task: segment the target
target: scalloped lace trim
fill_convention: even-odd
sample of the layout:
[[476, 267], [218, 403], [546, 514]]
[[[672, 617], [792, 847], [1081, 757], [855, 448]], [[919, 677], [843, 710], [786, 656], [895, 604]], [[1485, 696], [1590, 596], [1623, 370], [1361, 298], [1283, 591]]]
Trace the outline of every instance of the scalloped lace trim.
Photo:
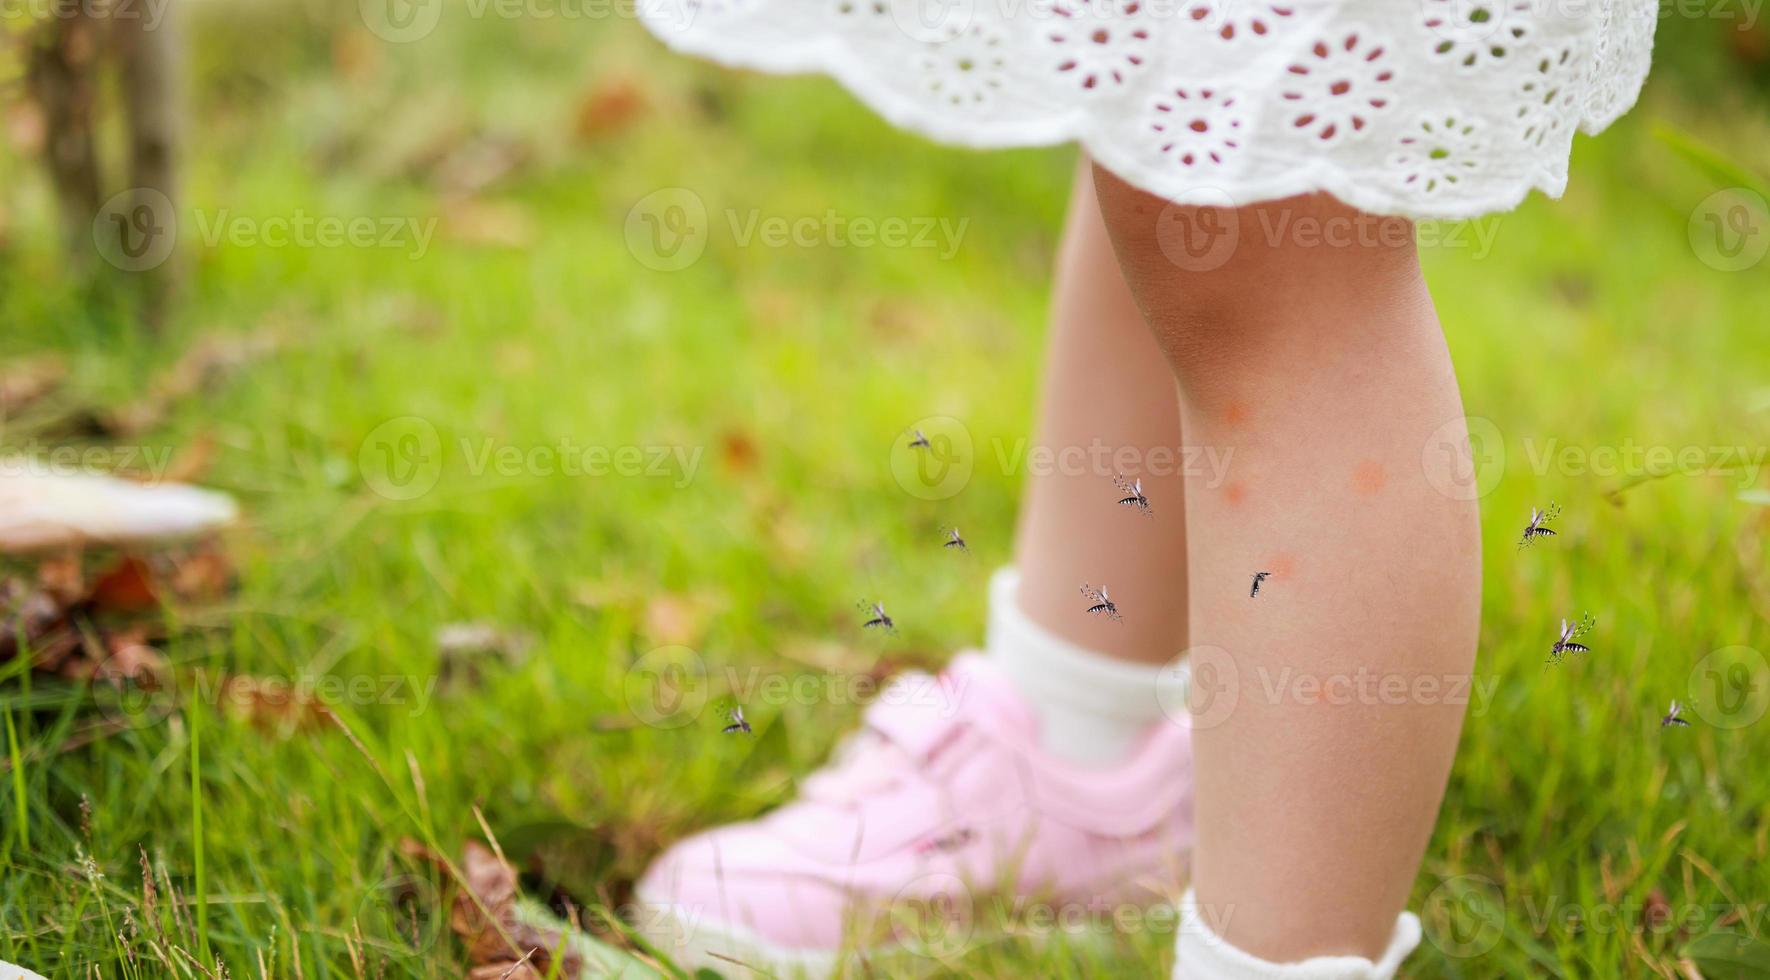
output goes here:
[[1079, 142], [1101, 164], [1141, 188], [1178, 203], [1239, 205], [1321, 190], [1367, 212], [1453, 220], [1513, 208], [1534, 188], [1560, 196], [1574, 130], [1598, 133], [1632, 106], [1649, 69], [1657, 0], [640, 0], [640, 18], [672, 48], [730, 65], [778, 73], [828, 73], [886, 120], [942, 142], [985, 148]]

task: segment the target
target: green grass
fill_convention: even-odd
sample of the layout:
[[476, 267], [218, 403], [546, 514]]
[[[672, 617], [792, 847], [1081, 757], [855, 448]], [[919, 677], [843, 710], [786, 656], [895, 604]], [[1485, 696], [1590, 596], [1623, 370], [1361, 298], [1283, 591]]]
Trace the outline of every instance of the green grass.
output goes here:
[[[18, 160], [0, 163], [11, 230], [0, 268], [1, 352], [63, 351], [79, 398], [112, 405], [138, 394], [193, 336], [279, 325], [296, 344], [179, 408], [141, 442], [159, 451], [212, 437], [219, 450], [204, 480], [238, 495], [251, 519], [230, 541], [241, 585], [225, 610], [193, 611], [171, 652], [186, 682], [200, 671], [372, 681], [381, 697], [333, 698], [341, 724], [279, 736], [206, 702], [71, 751], [56, 750], [92, 716], [84, 694], [0, 664], [12, 773], [0, 783], [0, 958], [58, 975], [157, 976], [163, 967], [115, 938], [126, 910], [141, 921], [140, 850], [167, 869], [164, 885], [196, 900], [193, 956], [246, 975], [360, 976], [458, 975], [464, 952], [447, 934], [444, 881], [397, 850], [411, 836], [453, 855], [479, 831], [474, 805], [500, 835], [552, 819], [593, 827], [605, 902], [672, 838], [768, 807], [854, 720], [854, 707], [821, 699], [751, 710], [757, 741], [708, 737], [727, 669], [799, 675], [833, 650], [843, 664], [934, 663], [980, 636], [985, 575], [1007, 557], [1020, 478], [989, 449], [1027, 435], [1041, 346], [1046, 278], [1073, 157], [1062, 150], [981, 155], [929, 146], [863, 113], [829, 81], [738, 76], [668, 56], [626, 22], [453, 20], [426, 43], [402, 47], [368, 44], [350, 5], [196, 7], [192, 127], [183, 299], [164, 337], [145, 337], [122, 302], [67, 277], [50, 244], [48, 189]], [[1669, 975], [1684, 939], [1719, 926], [1770, 933], [1770, 720], [1662, 733], [1657, 722], [1671, 697], [1714, 699], [1688, 686], [1698, 661], [1718, 647], [1770, 648], [1770, 509], [1737, 500], [1741, 476], [1669, 476], [1606, 500], [1618, 477], [1537, 460], [1558, 447], [1770, 445], [1769, 265], [1727, 274], [1699, 262], [1686, 237], [1689, 214], [1717, 185], [1653, 132], [1669, 124], [1738, 161], [1770, 160], [1770, 125], [1721, 96], [1694, 106], [1663, 85], [1608, 136], [1579, 142], [1568, 195], [1479, 222], [1426, 258], [1469, 407], [1503, 434], [1504, 475], [1483, 504], [1487, 541], [1481, 683], [1416, 898], [1434, 937], [1408, 965], [1420, 977]], [[1092, 942], [985, 934], [941, 969], [997, 976], [1157, 975], [1172, 939], [1160, 928]], [[830, 208], [849, 216], [968, 219], [959, 249], [739, 246], [722, 213], [820, 217]], [[194, 226], [223, 210], [254, 220], [294, 214], [440, 219], [429, 249], [205, 246]], [[660, 187], [689, 187], [716, 216], [706, 254], [686, 270], [658, 273], [634, 261], [622, 233], [632, 203]], [[889, 447], [906, 424], [931, 414], [961, 418], [979, 451], [965, 492], [940, 503], [910, 497], [892, 480]], [[714, 674], [708, 712], [690, 728], [625, 727], [638, 657], [673, 642], [693, 646]], [[693, 462], [658, 475], [572, 476], [474, 469], [486, 440], [493, 446], [666, 447]], [[467, 687], [438, 685], [437, 627], [477, 618], [534, 633], [531, 658]], [[404, 501], [378, 494], [380, 424], [414, 415], [433, 427], [442, 452], [434, 489]], [[478, 132], [528, 147], [521, 171], [462, 205], [422, 163]], [[573, 135], [581, 94], [626, 78], [650, 105], [627, 128], [588, 142]], [[1542, 646], [1564, 609], [1600, 614], [1596, 653], [1545, 672]], [[1518, 555], [1512, 544], [1529, 506], [1553, 499], [1567, 508], [1555, 546]], [[855, 635], [856, 596], [898, 596], [901, 635], [887, 643]], [[1696, 913], [1687, 931], [1641, 929], [1637, 907], [1651, 894]], [[1452, 929], [1453, 894], [1479, 913], [1503, 897], [1498, 935]], [[976, 555], [965, 563], [928, 546], [941, 522], [962, 525]], [[480, 242], [494, 217], [523, 247]], [[685, 614], [646, 609], [659, 596], [678, 596]], [[1450, 955], [1471, 934], [1482, 955]]]

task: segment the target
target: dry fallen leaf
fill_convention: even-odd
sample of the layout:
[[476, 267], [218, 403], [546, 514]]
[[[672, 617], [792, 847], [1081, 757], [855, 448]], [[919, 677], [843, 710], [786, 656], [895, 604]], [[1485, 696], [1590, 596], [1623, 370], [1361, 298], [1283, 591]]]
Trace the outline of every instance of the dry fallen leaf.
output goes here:
[[249, 675], [232, 675], [222, 682], [222, 708], [231, 716], [249, 723], [259, 729], [285, 738], [299, 731], [315, 730], [326, 726], [329, 722], [327, 706], [311, 688], [293, 683], [283, 678], [262, 678]]
[[664, 593], [653, 596], [646, 601], [643, 616], [642, 629], [647, 638], [658, 644], [697, 646], [703, 637], [706, 623], [712, 614], [724, 606], [722, 598], [715, 594], [702, 592], [688, 595]]
[[180, 599], [188, 602], [213, 601], [227, 592], [233, 583], [233, 565], [223, 550], [212, 542], [199, 546], [188, 554], [172, 557], [171, 592]]
[[[553, 950], [562, 948], [561, 933], [526, 924], [517, 916], [518, 878], [516, 870], [483, 845], [470, 841], [465, 847], [462, 860], [463, 889], [456, 894], [450, 917], [450, 927], [468, 946], [469, 978], [501, 976], [503, 970], [514, 970], [510, 976], [521, 976], [523, 968], [531, 968], [535, 977], [546, 976], [552, 969]], [[584, 962], [568, 947], [558, 965], [557, 976], [570, 980], [584, 976]]]
[[59, 357], [45, 357], [17, 361], [0, 371], [0, 415], [9, 415], [24, 408], [58, 388], [66, 377], [66, 365]]
[[723, 463], [734, 472], [747, 473], [755, 469], [760, 459], [760, 450], [755, 440], [744, 431], [733, 429], [722, 434], [720, 440], [720, 456]]
[[445, 240], [468, 245], [521, 249], [529, 247], [535, 239], [535, 223], [528, 209], [519, 203], [467, 199], [451, 204], [444, 215], [441, 231]]
[[132, 555], [123, 555], [93, 579], [88, 597], [89, 604], [97, 612], [133, 613], [154, 609], [160, 605], [159, 590], [153, 573], [145, 560]]
[[577, 135], [588, 142], [607, 138], [626, 128], [643, 116], [649, 108], [644, 88], [630, 78], [618, 77], [599, 82], [580, 102], [577, 115]]

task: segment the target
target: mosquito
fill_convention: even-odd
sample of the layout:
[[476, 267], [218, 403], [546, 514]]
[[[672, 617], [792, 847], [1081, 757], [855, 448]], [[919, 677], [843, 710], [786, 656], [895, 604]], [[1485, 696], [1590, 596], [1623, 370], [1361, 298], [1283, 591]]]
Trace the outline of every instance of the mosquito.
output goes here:
[[863, 599], [857, 606], [870, 616], [863, 624], [863, 628], [880, 628], [886, 632], [894, 632], [895, 626], [894, 620], [886, 613], [881, 602], [870, 602]]
[[1552, 647], [1549, 663], [1559, 663], [1569, 653], [1582, 653], [1589, 652], [1589, 646], [1576, 641], [1594, 627], [1595, 621], [1587, 612], [1576, 625], [1563, 618], [1558, 637]]
[[912, 429], [914, 437], [908, 444], [909, 448], [914, 449], [918, 448], [931, 449], [931, 443], [920, 429]]
[[1257, 597], [1259, 591], [1263, 582], [1272, 574], [1270, 571], [1259, 571], [1253, 574], [1252, 584], [1250, 592], [1250, 598]]
[[956, 548], [962, 552], [968, 552], [968, 546], [957, 527], [943, 528], [947, 535], [947, 540], [943, 543], [942, 548]]
[[1561, 509], [1558, 504], [1552, 502], [1550, 508], [1546, 511], [1533, 507], [1529, 522], [1523, 532], [1518, 548], [1521, 549], [1529, 545], [1535, 538], [1545, 536], [1556, 536], [1557, 532], [1545, 525], [1557, 518]]
[[1123, 474], [1115, 474], [1113, 478], [1115, 484], [1122, 496], [1117, 502], [1121, 505], [1134, 507], [1146, 516], [1153, 516], [1148, 499], [1143, 491], [1140, 478], [1133, 480], [1127, 479]]
[[730, 723], [721, 729], [723, 734], [742, 733], [748, 735], [753, 735], [752, 727], [744, 717], [742, 705], [729, 709], [727, 713]]
[[1092, 614], [1101, 614], [1116, 622], [1122, 622], [1119, 609], [1109, 596], [1107, 590], [1104, 586], [1097, 589], [1088, 584], [1084, 583], [1080, 590], [1090, 603], [1085, 612]]
[[1676, 726], [1689, 727], [1691, 723], [1681, 716], [1682, 705], [1676, 700], [1672, 700], [1668, 712], [1661, 721], [1661, 727]]

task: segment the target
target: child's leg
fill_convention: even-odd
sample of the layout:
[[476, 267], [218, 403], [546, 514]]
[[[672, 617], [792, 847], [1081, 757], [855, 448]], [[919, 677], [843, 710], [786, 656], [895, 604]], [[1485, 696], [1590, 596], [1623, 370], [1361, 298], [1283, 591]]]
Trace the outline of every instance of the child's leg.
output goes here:
[[[1090, 165], [1084, 160], [1075, 180], [1055, 277], [1042, 405], [1035, 444], [1059, 454], [1054, 468], [1029, 473], [1016, 542], [1021, 607], [1040, 625], [1071, 642], [1123, 660], [1159, 665], [1172, 661], [1186, 645], [1186, 579], [1186, 540], [1178, 400], [1171, 374], [1126, 285], [1099, 212]], [[1122, 450], [1137, 462], [1127, 476], [1140, 477], [1154, 516], [1148, 519], [1117, 502], [1111, 454]], [[1119, 625], [1087, 614], [1078, 589], [1083, 583], [1105, 584], [1127, 614]]]
[[[1102, 208], [1132, 291], [1180, 380], [1184, 424], [1192, 442], [1233, 450], [1228, 482], [1218, 489], [1189, 483], [1187, 495], [1195, 698], [1240, 696], [1225, 716], [1220, 702], [1195, 734], [1197, 839], [1193, 881], [1205, 921], [1237, 947], [1271, 962], [1338, 953], [1376, 958], [1390, 939], [1432, 829], [1464, 711], [1448, 679], [1468, 675], [1477, 637], [1480, 573], [1476, 505], [1439, 491], [1453, 463], [1426, 444], [1462, 414], [1454, 376], [1406, 224], [1360, 214], [1322, 195], [1218, 213], [1239, 225], [1239, 245], [1221, 268], [1189, 272], [1163, 254], [1178, 241], [1176, 216], [1200, 219], [1096, 170]], [[1222, 648], [1217, 683], [1235, 690], [1206, 691], [1200, 650]], [[1271, 571], [1257, 598], [1249, 598], [1252, 575]], [[1179, 975], [1189, 970], [1183, 939]]]
[[[1125, 283], [1095, 198], [1091, 165], [1084, 159], [1078, 168], [1055, 274], [1043, 400], [1016, 544], [1017, 576], [998, 576], [991, 589], [989, 652], [1034, 708], [1040, 719], [1040, 744], [1049, 752], [1085, 765], [1106, 766], [1118, 763], [1181, 696], [1177, 671], [1162, 669], [1186, 647], [1186, 555], [1178, 398], [1172, 376]], [[1125, 613], [1121, 623], [1089, 615], [1080, 586], [1104, 584]], [[1139, 480], [1153, 517], [1125, 504], [1113, 479], [1120, 475]]]

